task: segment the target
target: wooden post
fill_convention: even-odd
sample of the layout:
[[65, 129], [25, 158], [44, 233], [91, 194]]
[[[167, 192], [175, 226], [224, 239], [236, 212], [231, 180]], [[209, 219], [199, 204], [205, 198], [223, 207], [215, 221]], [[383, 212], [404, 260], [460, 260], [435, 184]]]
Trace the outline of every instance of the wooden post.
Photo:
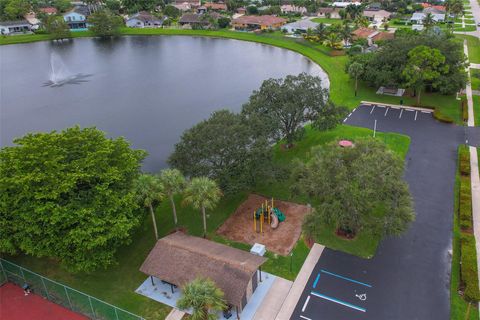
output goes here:
[[253, 214], [253, 229], [255, 233], [256, 231], [256, 214], [254, 209]]

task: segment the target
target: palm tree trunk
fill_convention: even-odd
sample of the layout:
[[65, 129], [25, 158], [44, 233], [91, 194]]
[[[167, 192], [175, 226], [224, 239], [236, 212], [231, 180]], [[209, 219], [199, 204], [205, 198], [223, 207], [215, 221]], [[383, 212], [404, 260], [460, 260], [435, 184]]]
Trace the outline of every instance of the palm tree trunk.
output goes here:
[[170, 196], [170, 199], [173, 211], [174, 221], [175, 227], [177, 227], [177, 217], [176, 208], [173, 196], [174, 195]]
[[356, 77], [355, 80], [355, 98], [357, 95], [358, 81], [358, 77]]
[[202, 206], [202, 210], [203, 222], [204, 232], [203, 237], [206, 238], [207, 229], [206, 222], [206, 217], [205, 208], [206, 207]]
[[421, 89], [418, 89], [417, 98], [417, 105], [420, 106], [420, 101], [421, 93]]
[[156, 239], [156, 240], [160, 239], [158, 237], [158, 232], [156, 222], [155, 216], [154, 212], [153, 207], [150, 203], [149, 207], [152, 218], [153, 225]]

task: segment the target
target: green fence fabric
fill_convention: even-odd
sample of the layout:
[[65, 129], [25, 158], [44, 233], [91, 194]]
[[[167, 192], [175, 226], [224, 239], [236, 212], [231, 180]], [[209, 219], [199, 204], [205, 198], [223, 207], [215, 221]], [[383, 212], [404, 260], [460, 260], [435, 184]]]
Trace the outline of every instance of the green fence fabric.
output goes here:
[[141, 317], [84, 293], [57, 282], [49, 279], [31, 271], [6, 260], [0, 258], [0, 285], [6, 282], [11, 282], [17, 285], [22, 286], [27, 283], [31, 288], [34, 293], [40, 295], [49, 300], [66, 308], [95, 320], [146, 320]]

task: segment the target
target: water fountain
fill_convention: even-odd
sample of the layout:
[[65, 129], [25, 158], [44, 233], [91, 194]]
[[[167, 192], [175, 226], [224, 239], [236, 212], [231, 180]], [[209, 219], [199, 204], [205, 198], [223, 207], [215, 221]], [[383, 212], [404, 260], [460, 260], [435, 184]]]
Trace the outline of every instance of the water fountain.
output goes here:
[[59, 55], [54, 52], [52, 52], [50, 56], [50, 61], [51, 71], [49, 81], [45, 82], [43, 86], [55, 87], [59, 87], [65, 84], [79, 84], [83, 82], [87, 82], [86, 78], [90, 77], [92, 74], [82, 74], [84, 73], [73, 74], [69, 71], [65, 64]]

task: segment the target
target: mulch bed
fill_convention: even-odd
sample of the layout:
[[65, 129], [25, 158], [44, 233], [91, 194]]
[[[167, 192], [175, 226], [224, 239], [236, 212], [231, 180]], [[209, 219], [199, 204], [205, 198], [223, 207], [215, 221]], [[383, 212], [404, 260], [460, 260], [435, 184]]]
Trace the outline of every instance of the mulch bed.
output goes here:
[[281, 210], [286, 215], [286, 220], [280, 223], [277, 229], [272, 229], [268, 223], [263, 223], [263, 233], [258, 233], [253, 230], [253, 213], [266, 200], [271, 201], [271, 199], [255, 194], [251, 194], [224, 223], [217, 231], [217, 234], [221, 235], [230, 240], [250, 244], [259, 243], [265, 245], [267, 250], [285, 256], [290, 253], [301, 235], [302, 225], [305, 215], [309, 212], [310, 208], [305, 205], [298, 204], [274, 199], [274, 206]]

